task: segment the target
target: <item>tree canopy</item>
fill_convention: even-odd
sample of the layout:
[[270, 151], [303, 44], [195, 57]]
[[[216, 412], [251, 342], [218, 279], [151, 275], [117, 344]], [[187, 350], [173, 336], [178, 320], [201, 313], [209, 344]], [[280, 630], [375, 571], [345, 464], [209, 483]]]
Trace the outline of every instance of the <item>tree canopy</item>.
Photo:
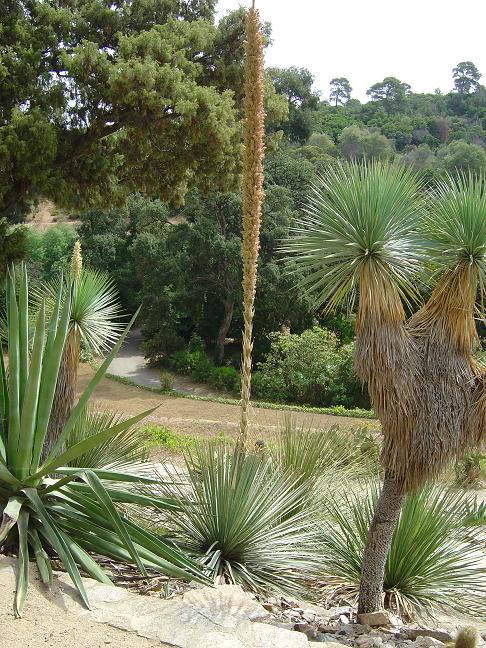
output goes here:
[[80, 206], [120, 199], [136, 189], [155, 193], [165, 199], [181, 201], [189, 183], [202, 189], [234, 187], [240, 167], [240, 129], [238, 107], [230, 85], [235, 68], [242, 59], [239, 49], [229, 62], [227, 49], [237, 28], [226, 21], [219, 30], [213, 21], [215, 0], [166, 0], [156, 3], [151, 0], [81, 0], [75, 3], [65, 0], [9, 0], [0, 7], [0, 30], [2, 45], [0, 60], [0, 212], [12, 219], [24, 214], [37, 195], [51, 198], [59, 205]]

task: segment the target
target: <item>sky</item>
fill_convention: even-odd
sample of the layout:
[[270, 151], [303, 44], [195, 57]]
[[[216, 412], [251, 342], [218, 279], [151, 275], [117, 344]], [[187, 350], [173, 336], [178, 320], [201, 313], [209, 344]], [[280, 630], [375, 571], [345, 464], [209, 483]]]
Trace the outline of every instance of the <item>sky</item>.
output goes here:
[[[262, 18], [271, 22], [273, 45], [266, 52], [266, 65], [282, 67], [298, 66], [308, 68], [315, 77], [315, 88], [320, 91], [323, 99], [328, 99], [330, 80], [334, 77], [347, 77], [353, 88], [352, 97], [366, 101], [366, 89], [387, 76], [394, 76], [411, 85], [414, 92], [432, 92], [438, 87], [445, 93], [453, 89], [452, 69], [460, 61], [473, 61], [485, 77], [480, 80], [486, 85], [486, 47], [485, 42], [486, 2], [481, 0], [255, 0]], [[251, 0], [218, 0], [219, 16], [242, 5], [249, 6]]]

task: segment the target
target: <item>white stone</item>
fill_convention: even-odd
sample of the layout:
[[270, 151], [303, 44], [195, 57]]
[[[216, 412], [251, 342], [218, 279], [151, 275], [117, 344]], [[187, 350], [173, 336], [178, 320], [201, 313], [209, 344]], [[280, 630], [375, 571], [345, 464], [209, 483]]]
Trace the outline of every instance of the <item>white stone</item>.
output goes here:
[[[179, 648], [304, 648], [309, 645], [306, 635], [249, 619], [261, 614], [260, 605], [237, 588], [223, 589], [219, 587], [198, 597], [203, 590], [195, 590], [187, 594], [183, 600], [168, 600], [135, 594], [124, 589], [102, 584], [90, 579], [83, 579], [91, 609], [87, 610], [82, 606], [78, 594], [66, 573], [56, 573], [52, 590], [45, 598], [80, 618], [80, 626], [85, 618], [133, 632], [140, 636]], [[14, 560], [0, 557], [0, 587], [15, 588]], [[218, 609], [210, 610], [210, 599], [217, 603]], [[229, 605], [225, 611], [225, 599]]]

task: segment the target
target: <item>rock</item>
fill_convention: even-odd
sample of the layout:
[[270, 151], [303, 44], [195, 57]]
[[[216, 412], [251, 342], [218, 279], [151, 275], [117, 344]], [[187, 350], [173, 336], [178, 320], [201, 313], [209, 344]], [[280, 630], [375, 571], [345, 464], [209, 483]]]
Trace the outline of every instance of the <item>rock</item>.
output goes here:
[[334, 635], [338, 627], [339, 626], [334, 626], [324, 623], [319, 623], [317, 628], [319, 632], [328, 634], [332, 634]]
[[319, 643], [325, 643], [328, 648], [343, 648], [343, 646], [347, 646], [348, 644], [337, 642], [334, 637], [324, 634], [318, 634], [316, 638], [308, 642], [310, 646]]
[[[209, 588], [211, 594], [202, 590], [195, 590], [185, 595], [184, 600], [164, 600], [160, 598], [138, 595], [125, 589], [100, 583], [84, 577], [83, 581], [92, 610], [82, 607], [79, 597], [66, 573], [55, 573], [52, 589], [46, 597], [51, 602], [77, 616], [80, 629], [87, 619], [120, 628], [159, 643], [180, 648], [259, 648], [306, 648], [309, 644], [305, 634], [250, 620], [265, 610], [237, 588], [223, 589], [229, 586]], [[15, 561], [0, 556], [0, 587], [15, 588]]]
[[414, 645], [418, 648], [431, 648], [433, 647], [442, 648], [446, 645], [441, 641], [430, 636], [420, 636], [415, 640]]
[[370, 613], [366, 613], [358, 614], [358, 621], [360, 624], [367, 625], [374, 627], [381, 626], [387, 626], [396, 625], [397, 621], [396, 617], [387, 611], [382, 610]]
[[183, 597], [184, 602], [198, 612], [215, 623], [224, 623], [224, 618], [228, 616], [240, 619], [247, 619], [251, 621], [259, 621], [268, 619], [270, 615], [268, 611], [259, 603], [246, 594], [239, 585], [221, 585], [216, 587], [205, 587], [201, 589], [187, 592]]
[[408, 639], [413, 641], [422, 636], [425, 637], [431, 637], [438, 640], [443, 643], [451, 642], [454, 640], [452, 634], [445, 630], [435, 630], [423, 628], [401, 628], [400, 633], [398, 639]]
[[373, 640], [374, 639], [364, 635], [362, 635], [357, 637], [354, 641], [355, 645], [359, 647], [360, 648], [373, 648], [375, 645]]
[[309, 639], [314, 639], [317, 635], [317, 631], [313, 626], [309, 624], [304, 622], [299, 622], [301, 623], [296, 623], [294, 626], [294, 630], [298, 632], [304, 633]]
[[323, 616], [325, 618], [329, 621], [334, 620], [338, 620], [341, 616], [345, 615], [352, 616], [353, 609], [349, 606], [343, 606], [341, 607], [329, 608]]

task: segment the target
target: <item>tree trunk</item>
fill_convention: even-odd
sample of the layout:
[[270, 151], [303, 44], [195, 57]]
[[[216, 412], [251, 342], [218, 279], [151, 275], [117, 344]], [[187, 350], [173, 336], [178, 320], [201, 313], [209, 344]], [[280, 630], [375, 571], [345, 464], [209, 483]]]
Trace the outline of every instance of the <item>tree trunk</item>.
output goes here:
[[54, 398], [46, 437], [43, 448], [42, 456], [42, 460], [45, 460], [52, 449], [67, 421], [74, 406], [76, 391], [77, 373], [79, 364], [80, 348], [80, 339], [79, 332], [73, 330], [68, 333], [60, 365]]
[[217, 365], [222, 364], [224, 357], [224, 348], [225, 342], [232, 320], [234, 308], [234, 297], [229, 297], [224, 300], [224, 316], [219, 328], [216, 338], [215, 345], [215, 360]]
[[370, 528], [368, 534], [367, 542], [363, 556], [358, 609], [358, 613], [367, 613], [376, 611], [382, 608], [384, 574], [387, 559], [393, 535], [399, 516], [404, 497], [398, 484], [387, 472]]

